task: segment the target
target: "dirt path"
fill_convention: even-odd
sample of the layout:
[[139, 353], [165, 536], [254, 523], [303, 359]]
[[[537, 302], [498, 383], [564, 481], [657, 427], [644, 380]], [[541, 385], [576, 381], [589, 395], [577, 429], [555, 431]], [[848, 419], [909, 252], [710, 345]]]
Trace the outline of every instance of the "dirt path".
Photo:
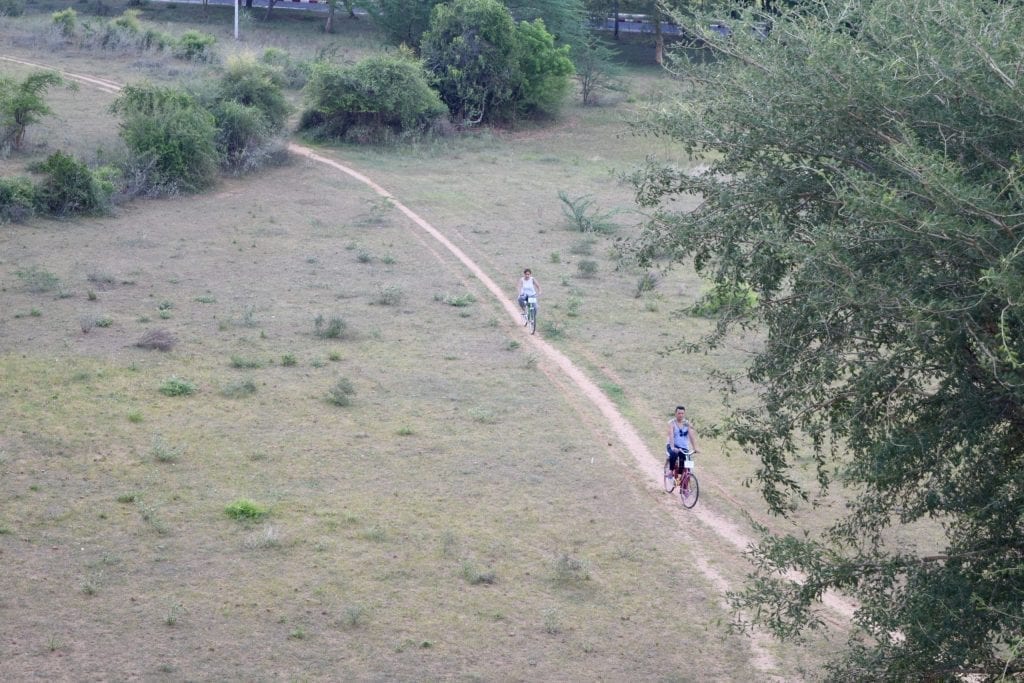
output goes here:
[[[603, 417], [607, 425], [632, 457], [647, 481], [648, 488], [653, 492], [660, 492], [663, 463], [662, 454], [652, 454], [632, 425], [622, 415], [603, 391], [565, 355], [542, 338], [524, 334], [529, 344], [553, 364]], [[291, 153], [337, 170], [368, 186], [399, 210], [424, 232], [460, 261], [468, 270], [493, 296], [518, 327], [521, 319], [518, 306], [492, 278], [443, 233], [399, 201], [389, 192], [364, 174], [294, 142], [287, 147]], [[683, 512], [673, 497], [664, 497], [665, 504], [679, 519], [681, 533], [685, 533], [685, 521], [695, 519], [707, 529], [736, 548], [741, 553], [747, 550], [753, 542], [732, 522], [714, 511], [712, 507], [703, 503], [693, 510]], [[769, 676], [778, 668], [769, 650], [767, 636], [755, 635], [750, 644], [754, 666]], [[695, 566], [723, 597], [732, 588], [727, 580], [700, 556], [695, 556]], [[825, 595], [823, 602], [838, 618], [834, 623], [840, 624], [849, 620], [855, 612], [854, 604], [838, 595]], [[68, 79], [111, 93], [119, 92], [122, 86], [109, 80], [67, 72], [60, 72]], [[0, 60], [43, 69], [54, 69], [48, 66], [1, 55]], [[553, 383], [562, 391], [568, 393], [564, 383], [552, 377]]]

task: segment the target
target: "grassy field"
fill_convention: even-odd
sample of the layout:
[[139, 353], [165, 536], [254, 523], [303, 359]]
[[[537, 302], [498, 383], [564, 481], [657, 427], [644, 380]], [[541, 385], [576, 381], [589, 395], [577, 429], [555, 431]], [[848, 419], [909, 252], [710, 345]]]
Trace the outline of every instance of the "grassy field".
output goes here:
[[[109, 217], [0, 226], [0, 589], [0, 679], [293, 680], [813, 680], [826, 644], [768, 645], [725, 633], [730, 615], [709, 572], [736, 587], [746, 570], [735, 551], [669, 501], [625, 453], [599, 413], [532, 348], [528, 338], [462, 264], [366, 187], [312, 162], [295, 159], [289, 165], [221, 185], [201, 197], [133, 202]], [[632, 137], [625, 123], [641, 104], [661, 98], [668, 84], [657, 71], [633, 68], [627, 95], [608, 108], [571, 107], [552, 125], [481, 132], [404, 148], [319, 150], [364, 172], [437, 227], [513, 294], [518, 272], [530, 265], [544, 289], [538, 334], [559, 347], [603, 388], [659, 457], [671, 408], [684, 401], [699, 426], [725, 415], [707, 380], [711, 369], [742, 368], [747, 352], [742, 345], [702, 357], [658, 354], [680, 338], [697, 338], [711, 323], [674, 314], [699, 296], [700, 280], [683, 268], [659, 275], [653, 291], [637, 291], [644, 272], [616, 258], [615, 239], [634, 235], [640, 222], [621, 174], [653, 152], [689, 162], [664, 141]], [[57, 148], [92, 158], [116, 146], [116, 122], [106, 112], [113, 95], [84, 88], [51, 92], [56, 115], [32, 130], [30, 152], [0, 161], [6, 174]], [[199, 68], [162, 57], [53, 50], [38, 37], [43, 18], [5, 20], [11, 55], [124, 82], [196, 78]], [[763, 518], [755, 493], [739, 485], [756, 466], [704, 440], [702, 505], [741, 524], [745, 511]], [[275, 45], [313, 51], [328, 41], [348, 59], [378, 47], [364, 21], [345, 24], [354, 32], [324, 38], [308, 22], [292, 19], [250, 29], [243, 50]], [[559, 189], [613, 211], [620, 227], [609, 236], [575, 233], [562, 214]], [[184, 10], [162, 7], [150, 19], [185, 30]], [[175, 339], [167, 352], [135, 346], [153, 332]], [[24, 75], [24, 67], [1, 64], [4, 74]], [[758, 665], [758, 648], [768, 650], [771, 666]]]

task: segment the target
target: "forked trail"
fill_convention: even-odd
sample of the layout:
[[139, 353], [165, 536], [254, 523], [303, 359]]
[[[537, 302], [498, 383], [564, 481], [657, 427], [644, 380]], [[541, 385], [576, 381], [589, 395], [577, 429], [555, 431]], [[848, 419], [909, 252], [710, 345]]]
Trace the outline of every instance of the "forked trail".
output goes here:
[[[660, 453], [652, 454], [634, 428], [621, 414], [604, 392], [564, 354], [540, 337], [524, 335], [530, 344], [553, 364], [601, 414], [622, 445], [631, 455], [653, 491], [661, 491], [661, 483], [663, 462]], [[441, 231], [396, 199], [392, 194], [364, 174], [301, 145], [291, 143], [288, 148], [290, 152], [343, 173], [368, 186], [406, 216], [424, 233], [457, 258], [489, 292], [518, 326], [520, 322], [520, 313], [517, 305], [487, 273]], [[679, 517], [681, 532], [685, 533], [683, 520], [696, 519], [710, 531], [743, 553], [754, 542], [733, 523], [703, 503], [695, 509], [684, 512], [666, 498], [666, 505], [671, 505]], [[753, 665], [770, 676], [777, 667], [765, 644], [765, 636], [755, 637], [751, 642]], [[837, 624], [849, 621], [855, 610], [854, 603], [837, 595], [826, 594], [823, 602], [835, 615]], [[707, 561], [697, 555], [693, 564], [723, 596], [731, 587], [728, 581]], [[107, 79], [61, 71], [65, 78], [111, 93], [117, 93], [123, 86]], [[0, 60], [38, 68], [55, 70], [49, 66], [1, 55]], [[565, 391], [565, 384], [549, 374], [559, 388]]]

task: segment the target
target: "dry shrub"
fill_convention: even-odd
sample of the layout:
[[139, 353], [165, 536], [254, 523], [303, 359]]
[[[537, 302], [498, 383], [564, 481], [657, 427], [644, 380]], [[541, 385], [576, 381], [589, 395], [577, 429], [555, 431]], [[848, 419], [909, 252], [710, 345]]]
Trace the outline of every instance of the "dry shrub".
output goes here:
[[177, 342], [177, 338], [168, 330], [162, 328], [158, 328], [146, 332], [135, 345], [144, 349], [154, 349], [162, 351], [170, 351]]

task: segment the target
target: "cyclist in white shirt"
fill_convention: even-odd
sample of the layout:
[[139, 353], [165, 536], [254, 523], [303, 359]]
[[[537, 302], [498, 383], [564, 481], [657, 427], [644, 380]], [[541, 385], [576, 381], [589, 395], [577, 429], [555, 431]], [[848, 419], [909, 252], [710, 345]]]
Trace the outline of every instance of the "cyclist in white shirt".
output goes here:
[[536, 297], [540, 294], [540, 284], [533, 278], [531, 269], [527, 268], [523, 271], [523, 277], [520, 278], [518, 284], [518, 302], [524, 321], [526, 320], [526, 303], [528, 295]]
[[667, 459], [669, 467], [673, 474], [677, 473], [678, 462], [681, 455], [685, 453], [695, 453], [699, 451], [696, 431], [685, 417], [685, 407], [680, 405], [675, 408], [675, 417], [669, 423], [668, 436], [666, 446]]

